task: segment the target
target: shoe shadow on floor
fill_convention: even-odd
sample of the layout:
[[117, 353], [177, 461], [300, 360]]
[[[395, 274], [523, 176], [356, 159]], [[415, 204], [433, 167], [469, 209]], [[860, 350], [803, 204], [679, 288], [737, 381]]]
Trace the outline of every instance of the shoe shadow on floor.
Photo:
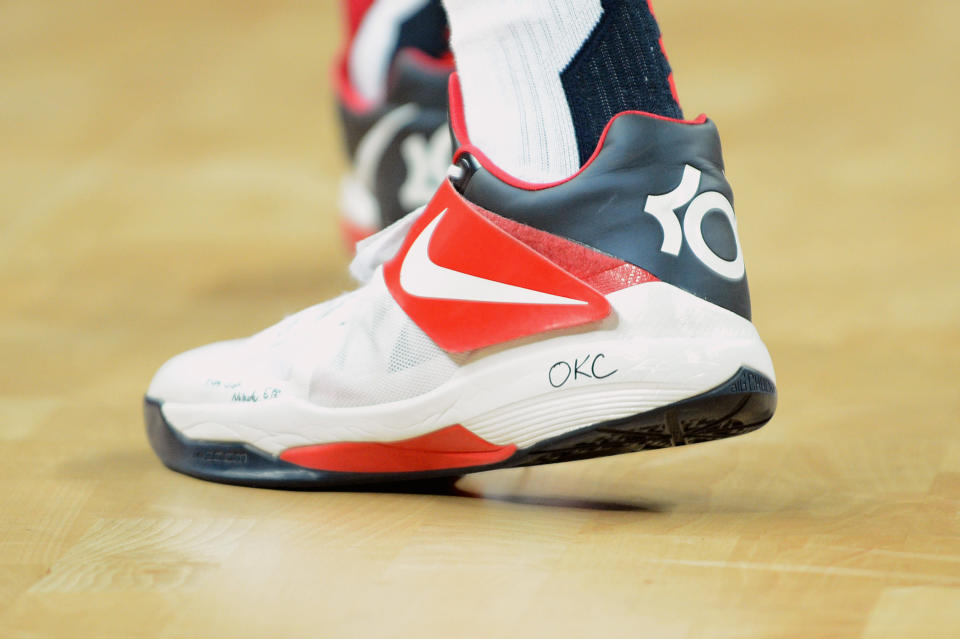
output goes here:
[[[292, 489], [298, 492], [338, 492], [358, 494], [385, 494], [434, 496], [474, 500], [483, 500], [537, 507], [605, 511], [648, 512], [664, 512], [672, 509], [671, 503], [586, 496], [554, 486], [554, 494], [543, 494], [543, 489], [535, 490], [514, 483], [490, 485], [484, 481], [456, 476], [322, 489]], [[136, 483], [138, 477], [143, 480], [145, 469], [151, 469], [151, 475], [158, 473], [153, 481], [161, 481], [177, 475], [166, 469], [145, 451], [129, 451], [102, 454], [73, 460], [59, 466], [56, 475], [62, 479], [85, 480], [103, 480], [109, 468], [115, 479], [119, 476], [126, 477], [129, 482]], [[214, 482], [190, 478], [189, 482], [196, 482], [200, 485], [218, 485]]]
[[645, 512], [663, 512], [672, 509], [668, 503], [646, 502], [596, 498], [572, 495], [550, 495], [516, 492], [505, 492], [501, 490], [496, 492], [473, 490], [459, 485], [461, 477], [440, 478], [366, 485], [341, 490], [346, 492], [359, 493], [383, 493], [440, 496], [467, 499], [482, 499], [529, 506], [570, 509], [602, 511]]

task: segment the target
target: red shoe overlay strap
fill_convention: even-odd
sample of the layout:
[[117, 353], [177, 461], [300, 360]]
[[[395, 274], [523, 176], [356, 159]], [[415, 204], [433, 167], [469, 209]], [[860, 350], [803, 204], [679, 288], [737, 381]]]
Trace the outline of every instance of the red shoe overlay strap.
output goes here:
[[622, 264], [614, 268], [595, 273], [585, 280], [595, 289], [605, 295], [640, 284], [651, 282], [660, 281], [656, 276], [630, 263], [624, 262]]
[[346, 442], [291, 448], [279, 455], [282, 460], [305, 467], [324, 471], [378, 473], [410, 472], [472, 467], [497, 463], [511, 457], [518, 448], [514, 445], [499, 446], [486, 441], [460, 425], [454, 425], [414, 438], [393, 442]]
[[490, 221], [514, 237], [604, 295], [642, 283], [660, 281], [657, 277], [643, 269], [625, 261], [597, 251], [589, 247], [479, 208], [471, 203], [472, 207]]
[[550, 330], [581, 325], [602, 319], [610, 314], [612, 307], [603, 295], [570, 273], [486, 219], [445, 180], [434, 197], [409, 232], [403, 246], [396, 256], [384, 265], [384, 277], [390, 293], [412, 320], [440, 347], [451, 352], [463, 352]]

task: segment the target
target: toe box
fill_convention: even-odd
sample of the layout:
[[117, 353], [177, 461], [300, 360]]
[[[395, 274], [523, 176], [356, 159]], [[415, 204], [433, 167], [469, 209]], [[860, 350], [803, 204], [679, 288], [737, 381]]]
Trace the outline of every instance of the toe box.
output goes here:
[[249, 339], [214, 343], [182, 353], [165, 363], [156, 373], [148, 388], [147, 397], [155, 402], [196, 403], [212, 403], [265, 400], [281, 392], [286, 384], [283, 373], [276, 364], [257, 349], [252, 347]]

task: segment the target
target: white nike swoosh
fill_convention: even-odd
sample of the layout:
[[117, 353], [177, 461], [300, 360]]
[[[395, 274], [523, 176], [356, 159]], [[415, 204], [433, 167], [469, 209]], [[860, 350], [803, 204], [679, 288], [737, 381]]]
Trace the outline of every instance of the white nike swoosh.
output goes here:
[[445, 210], [432, 220], [413, 242], [401, 265], [399, 280], [401, 288], [409, 294], [417, 297], [463, 301], [504, 303], [513, 304], [567, 305], [586, 305], [586, 301], [558, 296], [483, 278], [446, 268], [436, 264], [429, 258], [428, 249], [434, 231], [447, 210]]

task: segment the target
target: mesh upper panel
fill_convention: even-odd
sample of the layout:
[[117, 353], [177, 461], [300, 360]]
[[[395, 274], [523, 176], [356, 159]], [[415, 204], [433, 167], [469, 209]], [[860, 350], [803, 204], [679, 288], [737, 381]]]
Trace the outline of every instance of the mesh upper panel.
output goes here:
[[359, 289], [323, 304], [305, 310], [287, 319], [255, 337], [272, 355], [271, 359], [291, 362], [287, 367], [290, 378], [298, 379], [306, 389], [311, 402], [329, 408], [369, 406], [412, 398], [430, 391], [447, 381], [467, 356], [461, 354], [451, 355], [442, 350], [406, 316], [390, 295], [378, 270], [370, 282]]

